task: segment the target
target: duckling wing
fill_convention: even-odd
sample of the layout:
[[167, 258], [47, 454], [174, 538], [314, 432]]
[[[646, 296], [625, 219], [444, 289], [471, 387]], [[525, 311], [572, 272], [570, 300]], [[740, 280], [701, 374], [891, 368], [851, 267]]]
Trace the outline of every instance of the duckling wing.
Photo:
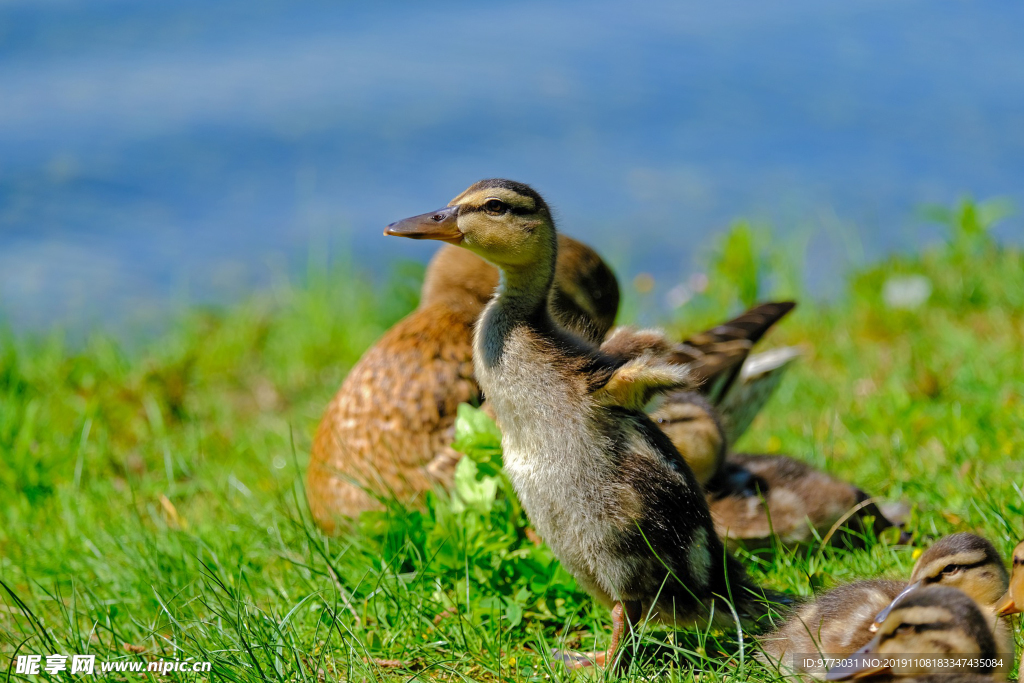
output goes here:
[[[743, 339], [720, 339], [712, 346], [709, 341], [703, 348], [673, 341], [661, 330], [638, 330], [627, 327], [619, 327], [612, 332], [600, 348], [602, 354], [618, 363], [630, 366], [626, 371], [626, 376], [635, 371], [635, 361], [650, 367], [657, 365], [667, 367], [673, 365], [686, 368], [690, 380], [685, 387], [705, 393], [710, 379], [722, 377], [737, 371], [749, 352], [750, 342]], [[683, 387], [680, 383], [674, 387], [666, 385], [666, 389]], [[652, 396], [660, 392], [652, 392]]]
[[650, 354], [645, 354], [630, 360], [614, 369], [605, 383], [594, 391], [593, 395], [598, 404], [607, 407], [619, 407], [631, 410], [642, 411], [655, 395], [666, 392], [691, 387], [690, 372], [688, 366], [666, 362]]
[[614, 358], [620, 361], [625, 361], [642, 356], [654, 356], [665, 357], [672, 353], [677, 345], [662, 330], [652, 329], [639, 330], [628, 326], [620, 326], [611, 331], [606, 339], [600, 346], [600, 351], [607, 356]]
[[[795, 302], [769, 302], [754, 307], [739, 316], [713, 328], [697, 334], [683, 341], [681, 350], [693, 355], [688, 361], [695, 363], [695, 374], [703, 380], [702, 391], [713, 403], [717, 403], [728, 393], [731, 386], [740, 374], [743, 361], [749, 351], [766, 333], [771, 327], [795, 307]], [[680, 357], [680, 361], [687, 362], [686, 357]], [[743, 356], [736, 360], [737, 353]]]

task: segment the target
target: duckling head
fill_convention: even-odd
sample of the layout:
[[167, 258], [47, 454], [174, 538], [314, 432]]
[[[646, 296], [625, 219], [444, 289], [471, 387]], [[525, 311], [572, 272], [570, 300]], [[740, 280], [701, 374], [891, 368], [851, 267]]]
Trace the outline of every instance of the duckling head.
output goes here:
[[712, 407], [702, 396], [693, 392], [676, 392], [667, 396], [662, 404], [650, 416], [666, 434], [689, 465], [702, 485], [706, 485], [718, 472], [725, 457], [726, 443], [721, 425]]
[[958, 533], [943, 537], [922, 554], [915, 565], [908, 587], [884, 610], [877, 615], [871, 630], [877, 629], [893, 608], [907, 596], [923, 586], [940, 585], [960, 589], [980, 605], [993, 606], [1007, 590], [1008, 578], [1002, 560], [992, 543], [982, 537], [969, 533]]
[[525, 184], [503, 179], [488, 179], [477, 182], [455, 198], [445, 208], [392, 223], [385, 229], [385, 235], [438, 240], [461, 246], [473, 252], [507, 272], [530, 268], [539, 262], [549, 263], [552, 277], [557, 249], [555, 228], [549, 207], [537, 192]]
[[1005, 595], [1001, 598], [996, 607], [996, 611], [999, 616], [1004, 616], [1024, 612], [1024, 540], [1015, 547], [1013, 554], [1011, 576], [1008, 589]]
[[[890, 611], [874, 637], [866, 646], [849, 657], [850, 665], [832, 668], [827, 675], [827, 680], [843, 680], [885, 674], [896, 676], [917, 676], [948, 671], [935, 667], [945, 655], [973, 655], [983, 660], [993, 658], [996, 654], [995, 640], [986, 620], [975, 601], [959, 590], [943, 586], [926, 586], [907, 596]], [[878, 662], [891, 657], [896, 658], [906, 654], [907, 667], [894, 670]], [[990, 664], [975, 671], [978, 673], [992, 673]]]

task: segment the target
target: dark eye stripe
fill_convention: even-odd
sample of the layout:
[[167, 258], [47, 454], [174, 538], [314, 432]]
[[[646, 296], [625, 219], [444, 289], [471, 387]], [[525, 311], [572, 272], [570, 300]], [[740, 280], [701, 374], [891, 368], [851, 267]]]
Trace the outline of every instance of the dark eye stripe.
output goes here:
[[664, 425], [671, 425], [681, 423], [686, 423], [695, 421], [698, 417], [694, 416], [682, 416], [680, 417], [671, 417], [673, 418], [666, 417], [658, 418], [656, 423]]
[[977, 568], [992, 562], [987, 558], [974, 563], [968, 564], [958, 564], [946, 565], [936, 574], [924, 580], [930, 583], [940, 580], [942, 575], [946, 572], [947, 568], [952, 567], [951, 572], [953, 569], [962, 570], [968, 570]]
[[883, 637], [882, 640], [888, 640], [896, 637], [898, 630], [902, 628], [909, 628], [913, 630], [917, 633], [936, 630], [947, 630], [951, 628], [950, 622], [931, 622], [929, 623], [901, 623], [896, 630], [890, 632]]
[[[517, 215], [529, 215], [537, 212], [535, 207], [519, 207], [506, 204], [507, 210], [510, 213]], [[460, 208], [460, 213], [468, 213], [486, 211], [485, 205], [475, 206], [465, 206], [465, 205]]]
[[977, 568], [990, 563], [990, 560], [987, 558], [974, 563], [969, 564], [965, 564], [953, 565], [956, 569], [964, 570], [968, 570], [972, 569]]

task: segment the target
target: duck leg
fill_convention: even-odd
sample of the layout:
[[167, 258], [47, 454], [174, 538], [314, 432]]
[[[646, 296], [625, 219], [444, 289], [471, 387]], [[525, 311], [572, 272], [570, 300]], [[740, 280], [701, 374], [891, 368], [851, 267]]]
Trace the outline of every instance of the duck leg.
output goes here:
[[624, 635], [632, 632], [633, 626], [639, 622], [642, 616], [642, 607], [639, 601], [615, 602], [612, 611], [612, 626], [611, 641], [606, 651], [581, 653], [553, 651], [554, 658], [566, 664], [567, 668], [576, 669], [592, 666], [603, 667], [615, 662], [618, 672], [628, 669], [632, 653], [628, 650], [623, 650], [616, 663], [616, 654]]

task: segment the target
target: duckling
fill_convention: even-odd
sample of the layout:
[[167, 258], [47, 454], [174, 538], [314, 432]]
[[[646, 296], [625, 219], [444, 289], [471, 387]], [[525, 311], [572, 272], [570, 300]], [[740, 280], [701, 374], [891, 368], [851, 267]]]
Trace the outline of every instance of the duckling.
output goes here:
[[[869, 517], [875, 534], [893, 525], [861, 489], [833, 477], [799, 460], [783, 455], [758, 455], [728, 452], [728, 440], [717, 412], [706, 399], [692, 392], [682, 391], [669, 394], [662, 405], [652, 416], [705, 484], [708, 502], [717, 533], [733, 549], [741, 545], [748, 548], [769, 546], [775, 537], [784, 545], [789, 546], [812, 542], [834, 531], [833, 526], [847, 521], [854, 530], [863, 531]], [[850, 543], [856, 542], [856, 534], [833, 534], [834, 541], [844, 538]]]
[[[850, 664], [832, 668], [825, 678], [832, 681], [871, 677], [876, 680], [910, 679], [920, 681], [990, 681], [993, 671], [992, 662], [998, 658], [995, 640], [984, 617], [975, 602], [959, 590], [943, 586], [931, 586], [917, 590], [902, 601], [888, 614], [877, 633], [865, 647], [849, 657]], [[942, 662], [960, 654], [970, 664], [953, 670]], [[881, 659], [905, 660], [905, 666], [889, 667]]]
[[[472, 326], [498, 285], [498, 270], [467, 250], [445, 245], [439, 250], [428, 267], [419, 308], [391, 328], [353, 367], [321, 419], [314, 441], [307, 477], [307, 497], [314, 519], [328, 534], [336, 531], [339, 520], [379, 506], [374, 495], [388, 492], [405, 502], [436, 484], [448, 484], [461, 455], [451, 448], [457, 406], [462, 402], [479, 403], [481, 395], [472, 370]], [[603, 338], [613, 324], [620, 298], [615, 274], [591, 248], [566, 236], [559, 236], [560, 249], [550, 306], [562, 324], [594, 342]]]
[[[973, 534], [961, 533], [941, 538], [922, 554], [915, 565], [909, 584], [885, 580], [862, 580], [832, 589], [796, 610], [780, 628], [761, 639], [762, 649], [769, 661], [783, 666], [786, 653], [810, 653], [849, 654], [869, 641], [874, 629], [907, 597], [923, 586], [939, 585], [958, 589], [976, 602], [987, 615], [989, 631], [995, 628], [994, 604], [1005, 589], [1006, 575], [998, 554], [987, 540]], [[1003, 648], [1006, 636], [1001, 630], [995, 635]]]
[[740, 566], [727, 556], [716, 535], [703, 493], [691, 470], [670, 441], [641, 409], [652, 394], [689, 385], [686, 368], [644, 354], [629, 361], [614, 357], [556, 323], [545, 304], [553, 281], [558, 245], [555, 223], [544, 198], [529, 186], [509, 180], [493, 179], [475, 183], [442, 209], [391, 224], [385, 235], [449, 241], [482, 256], [501, 270], [501, 283], [475, 328], [473, 354], [476, 377], [492, 405], [503, 433], [504, 467], [534, 528], [580, 585], [603, 604], [612, 608], [612, 643], [602, 657], [563, 656], [572, 665], [628, 663], [628, 648], [618, 649], [619, 642], [644, 616], [670, 624], [691, 625], [713, 619], [726, 624], [734, 613], [753, 616], [757, 610], [756, 591]]
[[779, 628], [759, 639], [760, 650], [759, 659], [776, 668], [806, 673], [807, 669], [794, 659], [793, 655], [814, 653], [836, 655], [850, 654], [866, 644], [871, 638], [870, 628], [878, 612], [890, 604], [907, 584], [899, 581], [873, 579], [857, 581], [830, 589], [797, 608]]
[[[959, 589], [975, 601], [982, 610], [994, 635], [1000, 653], [1013, 653], [1015, 647], [1012, 628], [1007, 620], [999, 619], [999, 604], [1010, 583], [1001, 557], [991, 542], [979, 535], [963, 532], [945, 536], [931, 546], [916, 562], [911, 575], [909, 584], [889, 606], [875, 617], [872, 629], [877, 629], [891, 611], [908, 596], [924, 586], [939, 584]], [[1011, 663], [1008, 659], [996, 673], [997, 677], [1004, 679], [1009, 675]]]

